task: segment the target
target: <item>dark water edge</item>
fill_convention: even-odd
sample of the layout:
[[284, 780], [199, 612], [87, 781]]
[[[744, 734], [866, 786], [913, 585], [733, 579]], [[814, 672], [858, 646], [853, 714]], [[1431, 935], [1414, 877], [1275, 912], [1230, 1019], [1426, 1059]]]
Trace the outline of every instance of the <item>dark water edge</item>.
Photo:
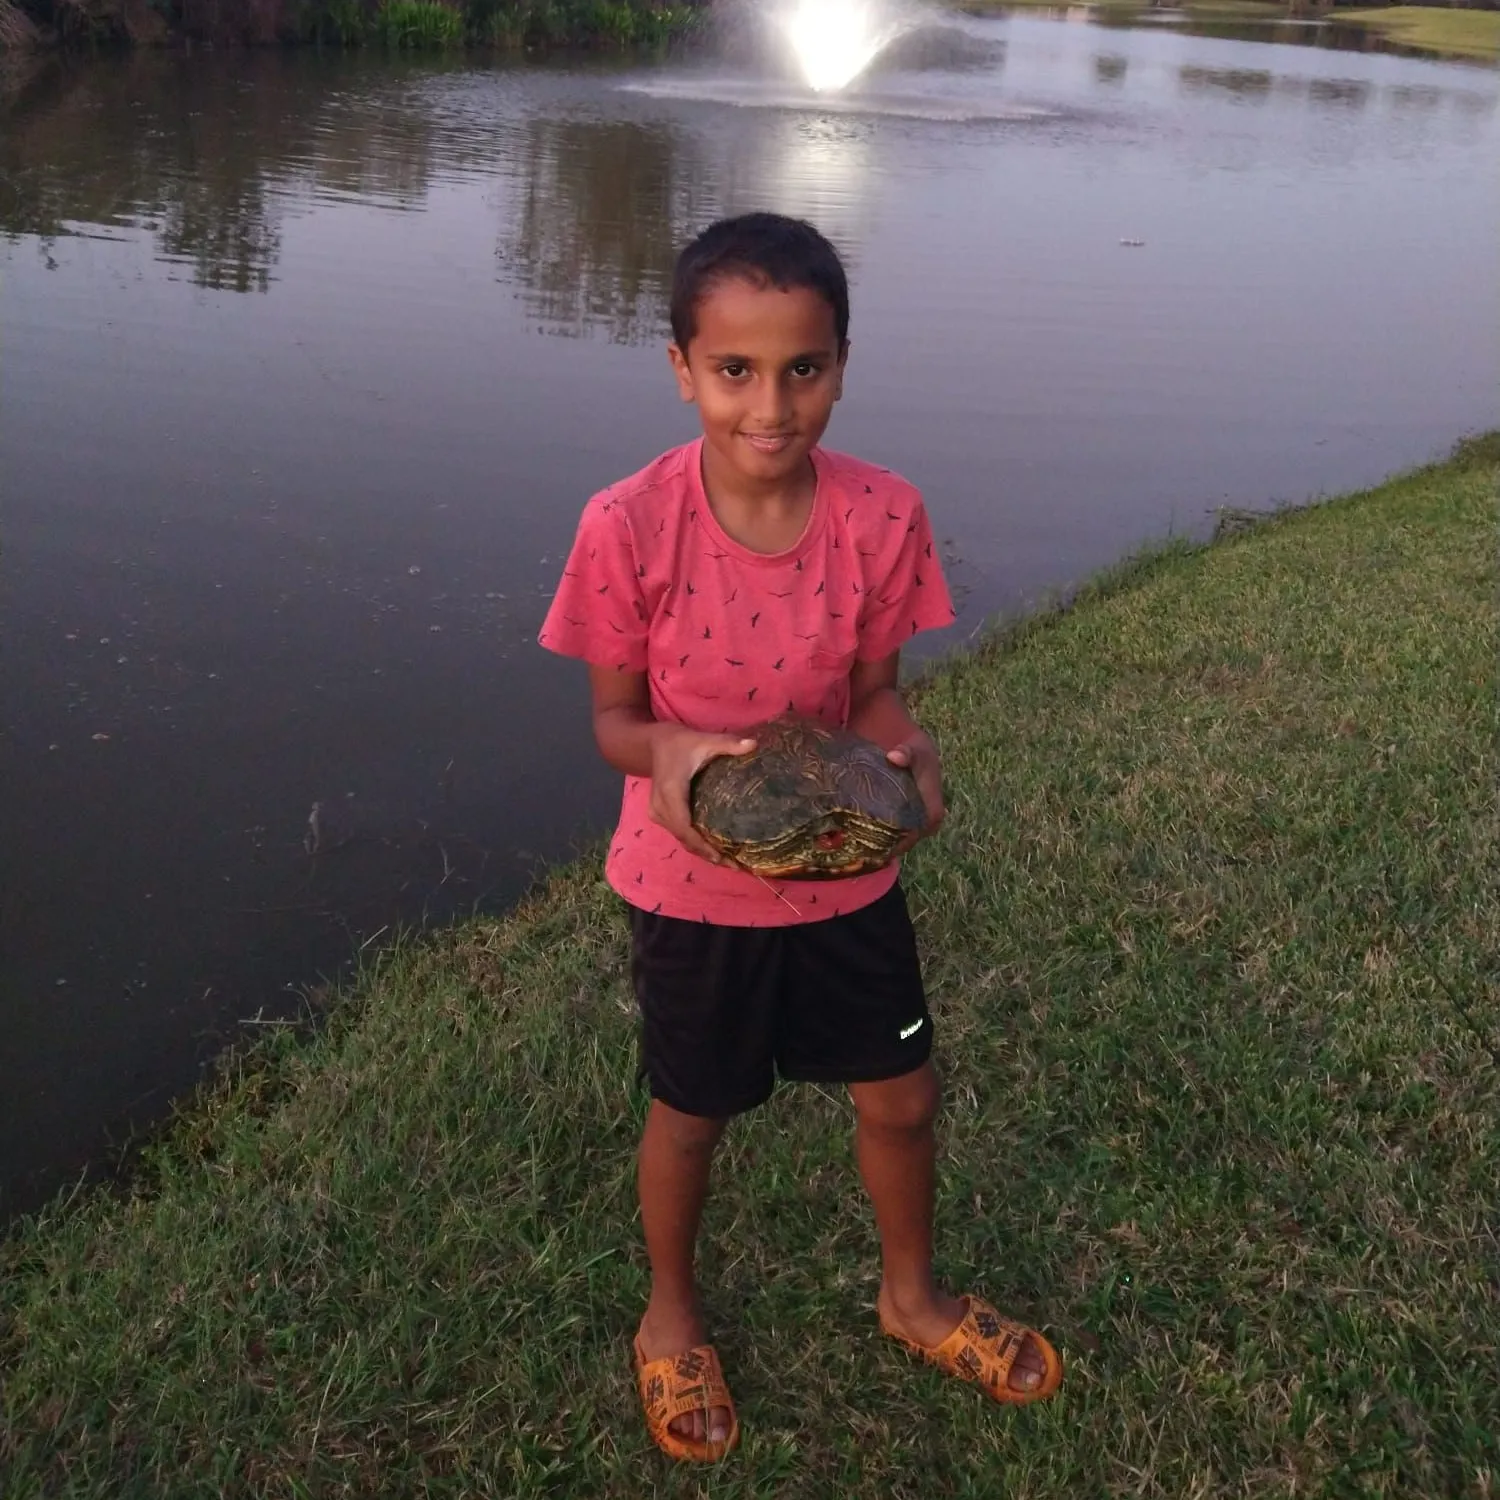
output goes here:
[[[278, 1033], [268, 1039], [257, 1026], [241, 1027], [206, 1059], [195, 1080], [104, 1151], [94, 1150], [70, 1173], [56, 1168], [35, 1174], [25, 1190], [0, 1206], [0, 1235], [43, 1210], [62, 1212], [75, 1193], [91, 1191], [150, 1192], [149, 1152], [175, 1135], [178, 1158], [196, 1133], [211, 1135], [218, 1104], [238, 1095], [234, 1109], [243, 1110], [243, 1086], [253, 1080], [253, 1111], [269, 1111], [281, 1103], [281, 1071], [271, 1057], [285, 1045], [310, 1045], [327, 1025], [359, 1024], [361, 996], [388, 948], [425, 943], [442, 928], [475, 916], [502, 916], [512, 907], [537, 896], [571, 859], [601, 860], [605, 841], [594, 830], [580, 835], [575, 853], [562, 860], [539, 862], [510, 898], [465, 908], [454, 905], [424, 921], [381, 930], [356, 945], [316, 983], [298, 988], [294, 1002], [270, 1006], [265, 1019]], [[1304, 506], [1281, 505], [1265, 511], [1224, 507], [1211, 530], [1198, 539], [1151, 544], [1059, 592], [1044, 607], [985, 620], [961, 652], [1006, 650], [1008, 642], [1022, 643], [1072, 611], [1136, 587], [1153, 577], [1158, 557], [1174, 565], [1184, 556], [1242, 538], [1260, 526]], [[1500, 430], [1467, 434], [1432, 462], [1463, 466], [1493, 464], [1500, 458]], [[948, 652], [916, 659], [906, 675], [918, 716], [924, 679], [941, 675]], [[1307, 502], [1311, 507], [1338, 503], [1360, 492], [1322, 496]], [[1390, 475], [1385, 482], [1402, 483], [1427, 465]], [[609, 808], [613, 806], [614, 773], [606, 772]], [[326, 832], [336, 845], [342, 836], [336, 824]]]
[[[348, 934], [347, 943], [331, 937], [327, 920], [311, 920], [290, 946], [301, 948], [316, 979], [288, 986], [280, 958], [259, 965], [254, 947], [233, 957], [231, 982], [252, 993], [259, 983], [266, 1000], [253, 1020], [225, 1030], [211, 1042], [189, 1079], [159, 1082], [130, 1105], [131, 1121], [102, 1147], [95, 1145], [68, 1161], [31, 1172], [0, 1199], [0, 1232], [52, 1205], [61, 1208], [75, 1192], [94, 1190], [149, 1191], [149, 1152], [177, 1131], [208, 1127], [217, 1100], [257, 1075], [256, 1108], [275, 1107], [277, 1069], [266, 1068], [257, 1055], [266, 1047], [284, 1045], [288, 1038], [308, 1044], [328, 1022], [357, 1024], [359, 989], [387, 949], [427, 941], [441, 929], [474, 917], [500, 916], [543, 890], [550, 877], [575, 859], [599, 860], [616, 801], [618, 777], [596, 761], [579, 785], [582, 822], [571, 850], [552, 860], [535, 859], [527, 873], [484, 884], [489, 851], [466, 848], [463, 835], [452, 836], [453, 855], [423, 825], [408, 843], [363, 834], [334, 807], [308, 840], [309, 887], [314, 883], [320, 861], [332, 865], [323, 888], [321, 917], [333, 917]], [[1300, 508], [1283, 504], [1264, 510], [1225, 507], [1204, 536], [1152, 543], [1055, 593], [1042, 608], [993, 615], [974, 626], [961, 652], [999, 647], [1008, 639], [1023, 640], [1083, 602], [1105, 598], [1150, 577], [1155, 555], [1181, 556], [1184, 548], [1203, 549], [1242, 535], [1269, 516]], [[349, 887], [340, 891], [336, 863], [341, 850], [378, 857], [381, 844], [391, 855], [391, 875], [405, 889], [413, 883], [413, 850], [424, 844], [440, 853], [442, 879], [430, 870], [421, 914], [383, 924], [358, 940], [360, 892], [368, 896], [369, 868], [360, 870]], [[955, 653], [930, 647], [908, 652], [903, 678], [915, 690], [918, 715], [922, 682]], [[1460, 437], [1450, 455], [1453, 460], [1487, 461], [1500, 440], [1497, 432]], [[579, 736], [588, 735], [587, 716], [558, 703], [559, 716], [581, 720], [572, 727]], [[444, 894], [450, 879], [471, 896], [455, 899]], [[1311, 499], [1308, 504], [1333, 503], [1344, 496]], [[276, 1029], [273, 1042], [262, 1034], [263, 1026]]]

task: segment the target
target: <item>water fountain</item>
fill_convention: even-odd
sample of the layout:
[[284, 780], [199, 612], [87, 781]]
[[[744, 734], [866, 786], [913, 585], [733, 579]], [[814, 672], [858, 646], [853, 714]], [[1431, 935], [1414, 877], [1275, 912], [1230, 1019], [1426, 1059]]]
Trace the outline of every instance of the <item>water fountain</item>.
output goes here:
[[919, 19], [911, 10], [896, 11], [876, 0], [785, 0], [771, 12], [772, 23], [782, 35], [805, 82], [816, 93], [836, 93], [852, 83], [893, 41], [919, 24]]
[[[654, 96], [787, 111], [824, 119], [857, 116], [895, 116], [941, 123], [1027, 121], [1052, 112], [999, 100], [988, 82], [969, 89], [952, 87], [956, 75], [993, 80], [1003, 62], [1004, 44], [994, 37], [994, 27], [945, 9], [939, 0], [713, 0], [720, 47], [715, 60], [707, 65], [635, 79], [619, 86]], [[941, 81], [935, 90], [918, 81], [918, 75]], [[893, 75], [902, 81], [890, 88]]]

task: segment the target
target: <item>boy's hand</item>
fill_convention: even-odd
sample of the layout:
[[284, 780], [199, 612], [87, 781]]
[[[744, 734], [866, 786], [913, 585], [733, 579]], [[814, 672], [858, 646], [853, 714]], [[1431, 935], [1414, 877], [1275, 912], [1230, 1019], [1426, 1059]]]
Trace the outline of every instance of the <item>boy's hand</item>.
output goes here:
[[940, 757], [936, 745], [924, 731], [916, 730], [887, 752], [887, 759], [893, 764], [910, 768], [926, 809], [926, 824], [922, 829], [908, 835], [897, 848], [897, 854], [904, 854], [923, 838], [936, 833], [947, 815], [943, 794]]
[[668, 830], [691, 852], [715, 864], [723, 863], [723, 857], [694, 830], [691, 822], [689, 790], [692, 777], [710, 760], [722, 754], [743, 755], [756, 748], [754, 738], [705, 733], [682, 726], [662, 724], [652, 739], [652, 754], [650, 815], [654, 821]]

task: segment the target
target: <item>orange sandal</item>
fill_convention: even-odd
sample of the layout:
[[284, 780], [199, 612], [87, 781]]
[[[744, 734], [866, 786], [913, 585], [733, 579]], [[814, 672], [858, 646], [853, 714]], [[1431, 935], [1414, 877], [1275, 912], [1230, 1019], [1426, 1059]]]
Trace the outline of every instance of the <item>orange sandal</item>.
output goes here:
[[[659, 1448], [676, 1461], [714, 1462], [726, 1455], [738, 1442], [740, 1424], [716, 1353], [712, 1345], [700, 1345], [681, 1354], [646, 1361], [637, 1335], [634, 1346], [638, 1386], [648, 1432]], [[701, 1410], [706, 1425], [711, 1408], [726, 1407], [731, 1417], [728, 1435], [720, 1441], [686, 1439], [670, 1430], [670, 1423], [685, 1414]]]
[[[966, 1313], [957, 1328], [939, 1345], [929, 1348], [910, 1341], [881, 1321], [883, 1331], [904, 1345], [910, 1352], [958, 1378], [978, 1383], [992, 1399], [1004, 1403], [1024, 1404], [1051, 1396], [1062, 1383], [1062, 1360], [1053, 1346], [1037, 1331], [1003, 1317], [983, 1299], [971, 1295], [964, 1298]], [[1028, 1336], [1033, 1340], [1045, 1363], [1041, 1379], [1035, 1388], [1024, 1392], [1010, 1387], [1009, 1373]]]

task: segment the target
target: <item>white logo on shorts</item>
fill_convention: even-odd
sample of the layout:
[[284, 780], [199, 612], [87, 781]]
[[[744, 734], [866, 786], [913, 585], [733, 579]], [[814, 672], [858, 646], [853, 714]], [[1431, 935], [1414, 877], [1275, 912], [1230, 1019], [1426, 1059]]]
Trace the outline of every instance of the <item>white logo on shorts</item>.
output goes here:
[[902, 1029], [899, 1033], [899, 1038], [904, 1041], [919, 1031], [924, 1023], [925, 1017]]

